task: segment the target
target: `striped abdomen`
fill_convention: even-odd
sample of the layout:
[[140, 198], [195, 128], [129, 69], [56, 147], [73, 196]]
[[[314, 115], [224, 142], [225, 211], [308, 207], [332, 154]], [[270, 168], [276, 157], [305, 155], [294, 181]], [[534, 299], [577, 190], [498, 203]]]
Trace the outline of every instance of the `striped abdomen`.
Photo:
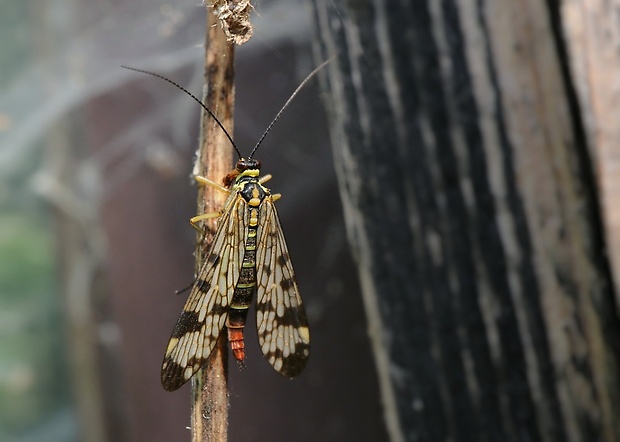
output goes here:
[[245, 252], [237, 284], [235, 288], [229, 308], [229, 313], [226, 324], [228, 331], [228, 337], [233, 354], [236, 360], [242, 363], [245, 358], [243, 329], [246, 321], [248, 310], [253, 298], [256, 288], [256, 240], [258, 221], [258, 206], [262, 200], [257, 198], [248, 200], [249, 209], [249, 215], [248, 232], [245, 245]]

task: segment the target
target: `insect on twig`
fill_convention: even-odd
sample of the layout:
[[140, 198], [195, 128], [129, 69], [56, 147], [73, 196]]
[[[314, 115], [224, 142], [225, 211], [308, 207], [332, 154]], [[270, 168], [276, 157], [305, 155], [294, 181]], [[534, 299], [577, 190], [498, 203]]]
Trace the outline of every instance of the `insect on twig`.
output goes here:
[[249, 307], [255, 294], [257, 295], [256, 318], [258, 337], [262, 353], [275, 370], [286, 377], [296, 377], [304, 368], [308, 359], [310, 337], [306, 316], [284, 237], [274, 203], [282, 196], [272, 193], [263, 184], [271, 179], [271, 175], [260, 176], [261, 163], [253, 157], [257, 150], [276, 121], [305, 84], [331, 60], [327, 60], [316, 68], [302, 81], [271, 122], [247, 158], [243, 157], [230, 135], [216, 117], [199, 99], [175, 82], [155, 73], [123, 66], [128, 69], [158, 77], [176, 86], [197, 101], [222, 129], [239, 156], [235, 169], [224, 178], [224, 187], [201, 176], [194, 177], [198, 182], [215, 188], [229, 195], [222, 209], [218, 212], [206, 213], [194, 217], [189, 221], [198, 229], [198, 223], [207, 219], [220, 217], [213, 242], [175, 326], [165, 353], [161, 374], [162, 386], [169, 391], [174, 391], [184, 384], [206, 363], [224, 327], [227, 328], [231, 349], [236, 360], [243, 364], [245, 357], [243, 331]]

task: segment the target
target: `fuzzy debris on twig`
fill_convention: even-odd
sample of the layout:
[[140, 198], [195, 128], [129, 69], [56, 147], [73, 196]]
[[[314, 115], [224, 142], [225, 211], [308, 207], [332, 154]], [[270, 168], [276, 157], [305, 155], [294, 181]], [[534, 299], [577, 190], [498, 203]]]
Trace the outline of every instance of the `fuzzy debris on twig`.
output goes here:
[[248, 41], [253, 36], [253, 29], [249, 19], [249, 15], [252, 8], [250, 0], [238, 0], [234, 1], [220, 0], [209, 0], [209, 6], [212, 7], [215, 15], [219, 20], [222, 28], [228, 40], [240, 45]]

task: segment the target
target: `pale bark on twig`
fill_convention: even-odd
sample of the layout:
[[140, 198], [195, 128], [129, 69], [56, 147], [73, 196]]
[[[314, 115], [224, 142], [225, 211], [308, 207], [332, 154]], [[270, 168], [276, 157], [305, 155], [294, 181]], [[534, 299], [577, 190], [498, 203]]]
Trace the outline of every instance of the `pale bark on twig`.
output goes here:
[[[228, 410], [227, 367], [227, 340], [223, 332], [206, 366], [192, 379], [192, 441], [227, 441]], [[234, 45], [228, 42], [225, 35], [217, 24], [217, 19], [210, 8], [207, 8], [207, 34], [206, 47], [204, 103], [217, 117], [229, 133], [233, 133], [234, 81]], [[232, 146], [222, 130], [212, 118], [203, 111], [202, 118], [200, 144], [193, 173], [205, 176], [215, 182], [221, 182], [222, 178], [231, 170]], [[198, 202], [199, 213], [216, 211], [222, 207], [226, 195], [210, 188], [202, 188], [199, 193]], [[213, 236], [208, 233], [214, 231], [216, 221], [207, 223], [208, 231], [206, 237], [197, 247], [196, 256], [196, 269], [200, 269]]]

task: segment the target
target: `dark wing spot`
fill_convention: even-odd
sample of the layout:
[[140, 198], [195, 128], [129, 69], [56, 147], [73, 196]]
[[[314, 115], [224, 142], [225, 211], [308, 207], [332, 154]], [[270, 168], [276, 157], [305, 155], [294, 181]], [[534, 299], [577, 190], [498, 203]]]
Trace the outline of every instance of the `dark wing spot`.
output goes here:
[[223, 306], [219, 303], [215, 303], [209, 313], [209, 315], [216, 315], [216, 314], [220, 316], [227, 312], [228, 311], [228, 307], [227, 306]]
[[288, 254], [285, 253], [277, 258], [277, 262], [280, 266], [284, 266], [289, 260], [289, 258]]
[[301, 343], [297, 343], [295, 353], [284, 359], [284, 364], [279, 373], [288, 378], [292, 378], [298, 376], [304, 369], [308, 359], [309, 353], [309, 345]]
[[263, 265], [262, 272], [269, 276], [270, 274], [271, 276], [272, 271], [271, 267], [267, 265]]
[[173, 331], [172, 338], [179, 338], [188, 333], [200, 330], [202, 326], [202, 323], [198, 321], [198, 313], [191, 311], [183, 311], [179, 317]]
[[197, 364], [199, 364], [201, 367], [205, 362], [206, 361], [201, 358], [198, 358], [194, 356], [194, 357], [189, 358], [187, 363], [187, 367], [193, 366]]
[[286, 291], [287, 290], [293, 286], [293, 280], [291, 279], [283, 279], [280, 283], [281, 288]]
[[173, 391], [177, 389], [185, 383], [182, 373], [183, 373], [184, 368], [179, 365], [171, 360], [165, 360], [162, 367], [161, 376], [161, 380], [163, 388], [167, 391]]
[[209, 282], [203, 279], [198, 278], [195, 283], [194, 287], [199, 291], [203, 293], [207, 293], [211, 286]]
[[285, 308], [283, 316], [277, 319], [277, 326], [292, 326], [296, 327], [300, 324], [299, 313], [299, 309], [296, 307], [289, 307]]
[[218, 263], [220, 259], [220, 257], [219, 255], [215, 253], [211, 253], [207, 259], [207, 262], [209, 262], [213, 264], [214, 265]]

